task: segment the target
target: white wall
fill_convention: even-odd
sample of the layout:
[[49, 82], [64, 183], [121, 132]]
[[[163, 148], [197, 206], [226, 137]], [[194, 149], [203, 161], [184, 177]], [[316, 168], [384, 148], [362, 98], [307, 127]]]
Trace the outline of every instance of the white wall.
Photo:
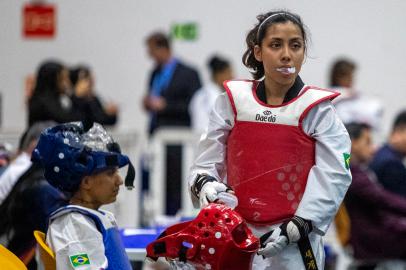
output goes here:
[[194, 43], [177, 41], [174, 45], [176, 54], [201, 69], [204, 79], [207, 79], [205, 61], [212, 52], [222, 53], [233, 61], [238, 77], [250, 76], [240, 60], [244, 47], [245, 34], [255, 22], [255, 15], [275, 8], [286, 8], [300, 14], [310, 30], [312, 37], [312, 44], [309, 57], [302, 71], [302, 76], [307, 84], [326, 86], [329, 63], [338, 56], [347, 56], [352, 58], [360, 65], [356, 83], [358, 88], [380, 97], [386, 106], [384, 130], [387, 130], [395, 113], [405, 107], [406, 89], [406, 77], [403, 73], [406, 69], [406, 37], [404, 29], [406, 25], [406, 1], [397, 0], [376, 1], [366, 0], [341, 0], [335, 1], [315, 0], [311, 1], [277, 0], [272, 1], [254, 0], [246, 1], [238, 0], [206, 1], [176, 0], [172, 1], [156, 0], [122, 0], [118, 1], [98, 0], [48, 0], [58, 6], [58, 25], [56, 38], [52, 40], [23, 40], [21, 33], [21, 11], [24, 0], [0, 0], [0, 90], [3, 95], [3, 128], [21, 130], [25, 125], [26, 114], [23, 102], [24, 77], [33, 72], [41, 61], [50, 57], [59, 58], [68, 64], [87, 63], [94, 68], [97, 89], [102, 96], [116, 100], [121, 106], [122, 113], [119, 129], [142, 131], [146, 128], [146, 117], [140, 106], [140, 101], [145, 89], [147, 72], [151, 67], [151, 63], [146, 54], [144, 44], [145, 37], [150, 31], [158, 29], [168, 30], [171, 23], [178, 22], [197, 21], [200, 27], [200, 39]]

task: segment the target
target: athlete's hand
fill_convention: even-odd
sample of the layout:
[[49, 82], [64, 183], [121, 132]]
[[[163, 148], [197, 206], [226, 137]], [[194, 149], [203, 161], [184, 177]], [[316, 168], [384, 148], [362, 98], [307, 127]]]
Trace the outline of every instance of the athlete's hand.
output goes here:
[[218, 193], [218, 200], [214, 202], [218, 203], [223, 204], [229, 207], [234, 210], [237, 207], [238, 203], [238, 199], [233, 191], [229, 188], [226, 192], [222, 192]]
[[311, 221], [302, 218], [295, 215], [291, 220], [285, 222], [280, 226], [272, 232], [266, 234], [261, 237], [261, 247], [258, 252], [258, 255], [261, 255], [265, 257], [271, 257], [276, 255], [282, 251], [289, 243], [294, 243], [298, 242], [301, 238], [305, 237], [310, 233], [312, 229], [312, 225]]
[[220, 182], [215, 178], [205, 174], [200, 174], [202, 175], [198, 175], [192, 188], [192, 193], [199, 199], [200, 207], [202, 208], [206, 206], [210, 203], [221, 203], [226, 205], [234, 209], [238, 204], [238, 200], [231, 188], [223, 183]]
[[216, 203], [221, 203], [226, 205], [234, 209], [238, 203], [238, 200], [233, 191], [229, 187], [222, 183], [216, 181], [214, 182], [208, 182], [204, 184], [199, 194], [200, 207], [202, 208], [213, 202]]

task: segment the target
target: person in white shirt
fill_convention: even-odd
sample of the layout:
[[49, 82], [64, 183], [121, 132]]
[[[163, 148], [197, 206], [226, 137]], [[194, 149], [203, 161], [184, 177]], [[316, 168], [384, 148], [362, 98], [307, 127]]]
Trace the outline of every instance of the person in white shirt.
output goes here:
[[81, 269], [98, 270], [103, 269], [116, 270], [114, 269], [127, 270], [132, 269], [121, 240], [113, 214], [100, 209], [102, 205], [111, 203], [115, 201], [123, 181], [118, 172], [118, 168], [128, 165], [128, 172], [125, 181], [126, 186], [132, 187], [135, 174], [134, 168], [126, 155], [121, 154], [119, 146], [100, 124], [95, 124], [87, 132], [79, 122], [57, 125], [44, 131], [34, 151], [32, 161], [44, 167], [44, 174], [47, 181], [68, 196], [69, 204], [60, 208], [51, 214], [46, 238], [46, 242], [55, 254], [56, 270]]
[[253, 262], [253, 270], [279, 270], [324, 269], [324, 254], [322, 238], [333, 219], [351, 182], [349, 163], [351, 143], [347, 132], [330, 101], [340, 94], [304, 84], [299, 75], [307, 50], [307, 33], [300, 17], [290, 12], [282, 10], [257, 15], [258, 23], [249, 32], [246, 39], [247, 49], [243, 57], [243, 62], [250, 70], [255, 80], [241, 80], [229, 81], [224, 84], [226, 92], [218, 97], [211, 115], [207, 133], [201, 138], [198, 155], [191, 170], [189, 181], [192, 200], [198, 206], [203, 207], [209, 203], [214, 202], [237, 205], [235, 209], [248, 223], [254, 234], [261, 239], [262, 246]]
[[353, 61], [343, 58], [335, 60], [332, 65], [330, 73], [330, 86], [332, 90], [340, 92], [341, 94], [338, 98], [333, 101], [333, 103], [339, 116], [344, 124], [355, 123], [369, 124], [377, 134], [382, 128], [383, 106], [381, 102], [375, 97], [366, 93], [361, 92], [354, 88], [354, 77], [357, 66]]
[[208, 126], [210, 113], [214, 106], [215, 101], [219, 94], [224, 93], [223, 82], [229, 80], [233, 78], [233, 72], [229, 61], [225, 59], [220, 56], [215, 55], [210, 58], [208, 62], [208, 66], [210, 70], [211, 76], [211, 81], [206, 85], [197, 91], [193, 96], [189, 106], [189, 112], [191, 116], [191, 125], [194, 132], [200, 134], [206, 131]]
[[20, 154], [10, 164], [0, 177], [0, 205], [5, 200], [19, 178], [31, 165], [31, 154], [37, 143], [42, 131], [46, 128], [54, 124], [56, 122], [48, 121], [43, 122], [37, 122], [32, 126], [25, 132], [23, 134], [20, 140], [20, 144], [19, 148]]

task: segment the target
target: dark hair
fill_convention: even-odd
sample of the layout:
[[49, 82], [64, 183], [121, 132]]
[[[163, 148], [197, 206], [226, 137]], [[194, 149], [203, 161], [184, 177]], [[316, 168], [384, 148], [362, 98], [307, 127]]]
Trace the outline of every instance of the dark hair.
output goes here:
[[332, 66], [330, 74], [330, 86], [332, 87], [336, 87], [340, 86], [339, 81], [339, 79], [352, 73], [356, 68], [356, 64], [350, 60], [342, 58], [343, 59], [340, 59], [336, 60]]
[[405, 111], [401, 111], [396, 117], [393, 123], [393, 127], [392, 130], [393, 130], [406, 127], [406, 109]]
[[36, 84], [34, 88], [33, 95], [52, 94], [57, 94], [59, 89], [58, 82], [59, 76], [64, 67], [62, 64], [56, 61], [47, 61], [42, 63], [39, 68], [37, 72], [36, 79]]
[[263, 64], [255, 59], [254, 53], [254, 49], [255, 45], [261, 45], [262, 41], [265, 37], [266, 31], [270, 26], [276, 23], [282, 23], [291, 22], [298, 26], [301, 31], [304, 42], [305, 54], [307, 50], [307, 32], [305, 29], [306, 27], [303, 23], [300, 17], [296, 14], [292, 13], [288, 11], [278, 10], [280, 11], [274, 11], [263, 14], [257, 16], [258, 23], [250, 30], [246, 37], [246, 41], [247, 49], [243, 55], [242, 60], [243, 64], [250, 69], [254, 79], [261, 79], [264, 75], [264, 69]]
[[225, 59], [219, 56], [215, 55], [210, 58], [207, 64], [211, 72], [211, 74], [213, 77], [216, 73], [221, 72], [225, 70], [230, 67], [230, 63]]
[[371, 130], [371, 126], [365, 123], [357, 123], [353, 122], [345, 125], [346, 128], [349, 135], [351, 139], [359, 139], [362, 133], [362, 131], [367, 130]]
[[79, 80], [79, 74], [81, 73], [85, 75], [86, 77], [90, 77], [91, 73], [90, 68], [84, 65], [80, 65], [73, 68], [69, 71], [69, 74], [70, 80], [73, 86], [75, 86]]
[[154, 33], [153, 33], [147, 37], [147, 43], [151, 43], [157, 47], [163, 48], [170, 49], [170, 41], [167, 35], [162, 32], [156, 32]]
[[52, 121], [40, 121], [42, 122], [37, 122], [33, 124], [33, 125], [26, 129], [22, 135], [19, 142], [19, 149], [20, 151], [24, 151], [28, 149], [30, 145], [33, 141], [38, 140], [43, 130], [56, 124], [56, 122]]

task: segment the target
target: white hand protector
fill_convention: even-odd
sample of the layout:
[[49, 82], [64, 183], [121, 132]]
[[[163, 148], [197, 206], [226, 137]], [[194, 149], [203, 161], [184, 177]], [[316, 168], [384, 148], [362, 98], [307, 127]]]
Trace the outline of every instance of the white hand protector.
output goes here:
[[144, 263], [148, 270], [149, 269], [175, 269], [177, 268], [173, 268], [172, 264], [164, 258], [162, 257], [160, 257], [156, 260], [146, 257], [144, 261]]
[[295, 216], [290, 220], [284, 223], [279, 227], [272, 232], [266, 234], [261, 237], [261, 247], [258, 252], [258, 254], [267, 257], [271, 257], [276, 255], [282, 251], [289, 243], [296, 243], [301, 239], [305, 237], [311, 232], [312, 228], [311, 221], [306, 220], [297, 216]]
[[238, 198], [232, 193], [231, 189], [230, 191], [222, 192], [221, 191], [218, 195], [218, 201], [216, 202], [226, 205], [232, 209], [234, 210], [237, 207], [238, 203]]
[[225, 192], [227, 190], [227, 186], [222, 183], [215, 181], [211, 182], [208, 182], [204, 184], [199, 194], [200, 207], [204, 207], [208, 205], [210, 202], [214, 202], [219, 199], [218, 198], [218, 194], [221, 192]]
[[213, 202], [217, 203], [221, 203], [226, 205], [233, 209], [238, 205], [238, 198], [233, 194], [229, 192], [233, 191], [226, 185], [222, 183], [216, 181], [214, 182], [208, 182], [204, 184], [199, 194], [200, 207], [202, 208]]
[[213, 202], [217, 203], [221, 203], [226, 205], [234, 209], [238, 204], [238, 200], [236, 196], [232, 193], [232, 189], [228, 186], [218, 181], [213, 177], [204, 174], [202, 175], [198, 175], [196, 179], [195, 183], [192, 188], [192, 193], [199, 199], [200, 207], [202, 208]]
[[172, 261], [171, 259], [170, 263], [171, 267], [170, 269], [179, 270], [196, 270], [195, 267], [187, 263], [182, 262], [178, 261]]
[[262, 244], [261, 242], [261, 248], [257, 251], [258, 255], [262, 255], [264, 257], [271, 257], [276, 255], [282, 251], [288, 244], [288, 238], [284, 235], [281, 234], [281, 230], [278, 226], [272, 233]]

